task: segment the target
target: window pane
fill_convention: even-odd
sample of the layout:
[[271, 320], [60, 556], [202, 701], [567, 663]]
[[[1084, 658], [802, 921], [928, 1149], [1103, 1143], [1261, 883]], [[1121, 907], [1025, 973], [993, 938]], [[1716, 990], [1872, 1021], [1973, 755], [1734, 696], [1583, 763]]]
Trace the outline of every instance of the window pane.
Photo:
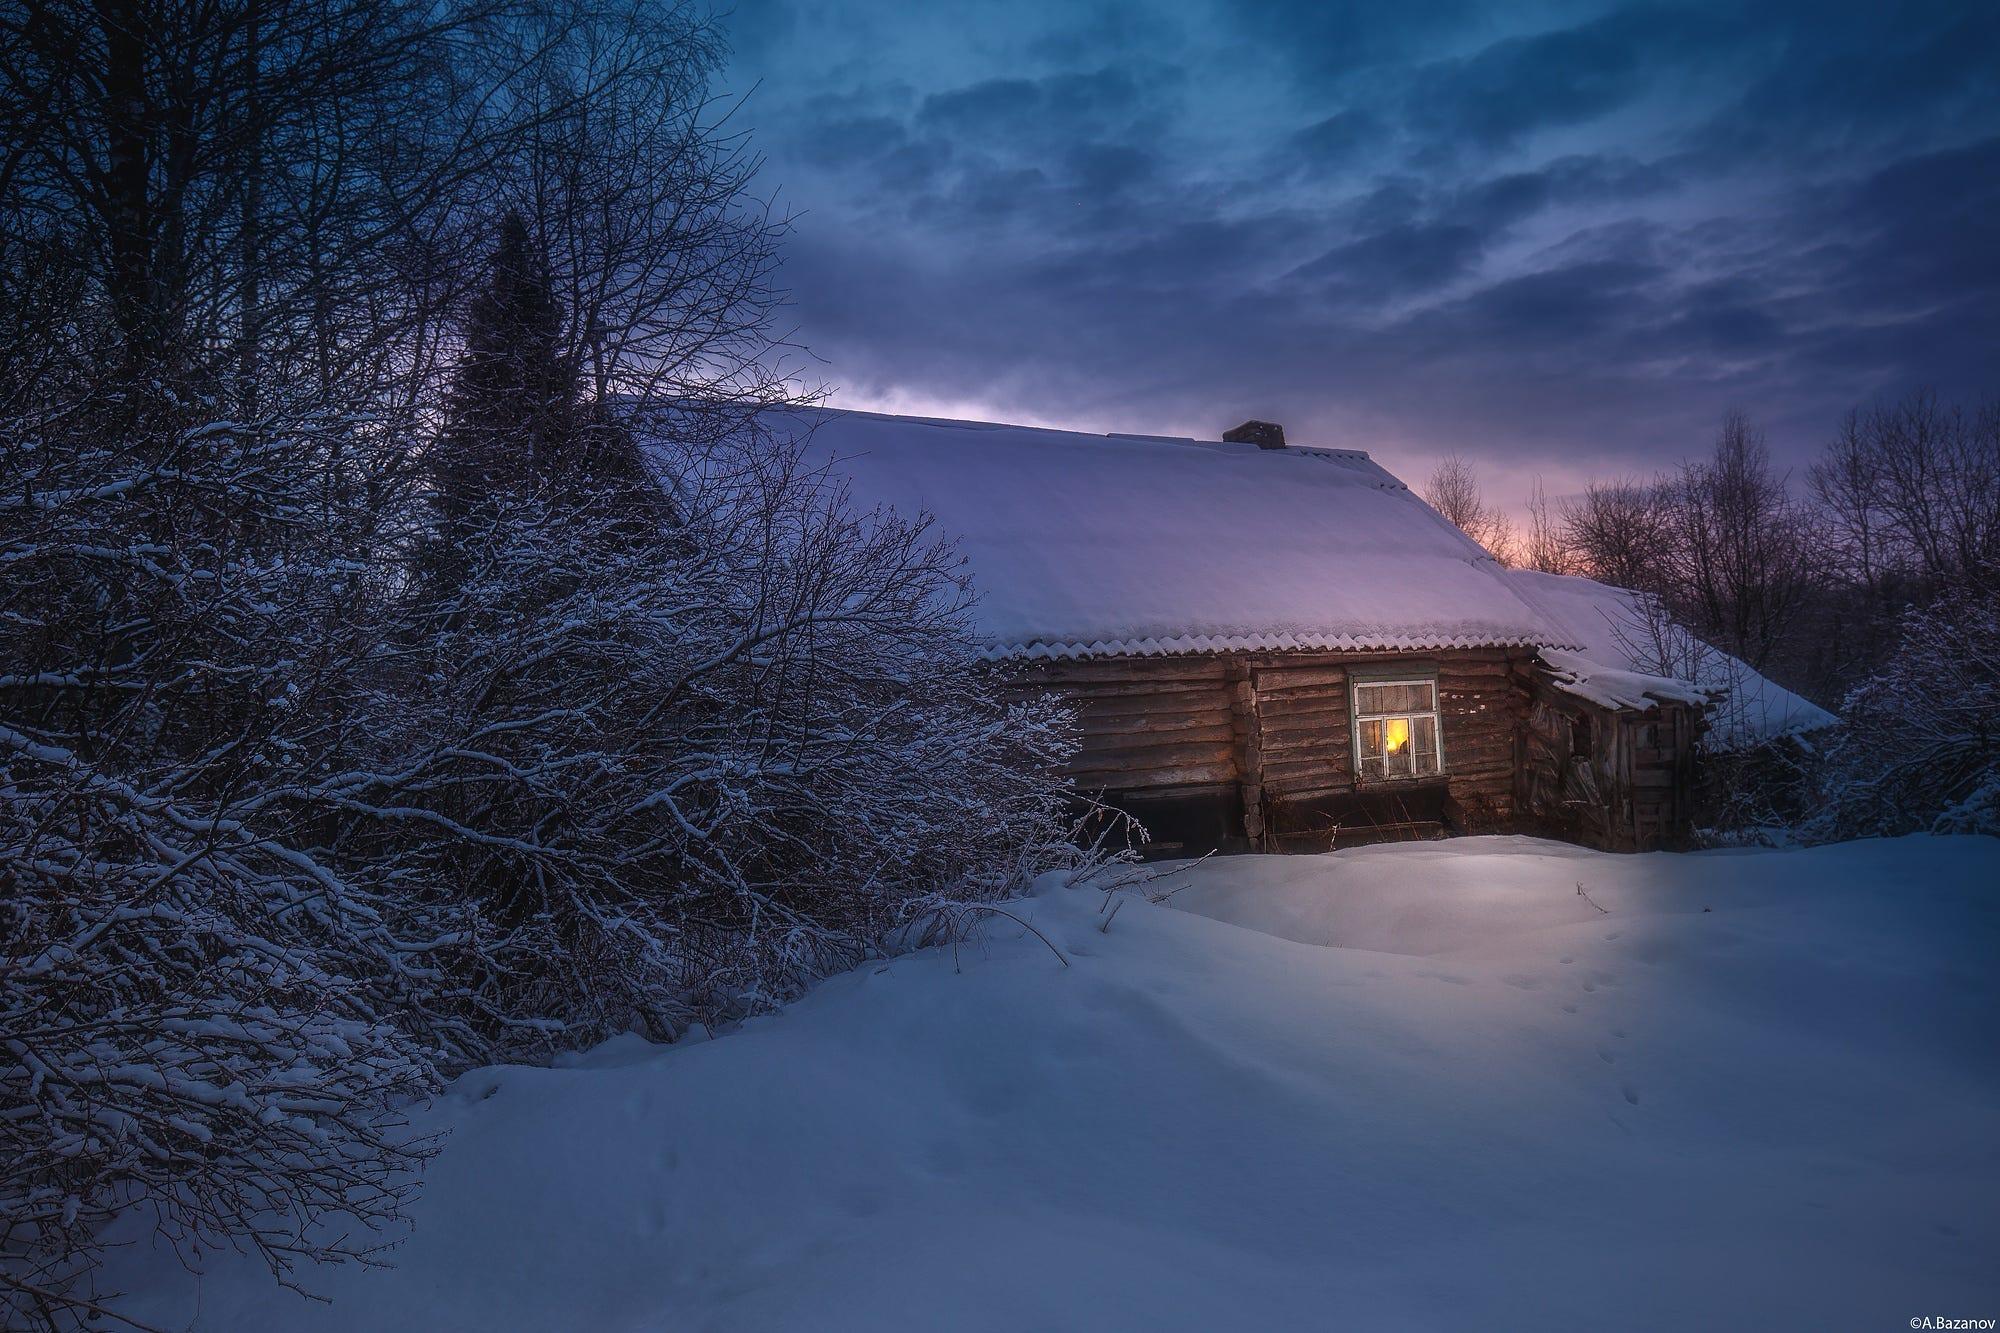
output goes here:
[[1364, 715], [1375, 714], [1410, 713], [1434, 709], [1433, 686], [1428, 683], [1388, 685], [1364, 684], [1356, 686], [1356, 711]]
[[1379, 758], [1382, 753], [1382, 722], [1370, 720], [1359, 723], [1360, 737], [1360, 751], [1364, 758]]
[[1366, 780], [1376, 780], [1381, 779], [1385, 776], [1384, 759], [1378, 756], [1363, 759], [1361, 775]]
[[1438, 770], [1436, 724], [1433, 716], [1423, 715], [1414, 719], [1414, 745], [1415, 771], [1418, 775], [1435, 774]]

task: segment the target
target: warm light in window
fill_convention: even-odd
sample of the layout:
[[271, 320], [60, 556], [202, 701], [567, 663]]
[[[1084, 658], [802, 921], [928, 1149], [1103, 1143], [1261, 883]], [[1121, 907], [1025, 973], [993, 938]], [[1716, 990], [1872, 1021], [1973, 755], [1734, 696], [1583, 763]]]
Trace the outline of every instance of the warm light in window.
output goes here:
[[1409, 719], [1399, 717], [1387, 719], [1386, 726], [1386, 752], [1391, 755], [1401, 754], [1408, 748], [1411, 732]]

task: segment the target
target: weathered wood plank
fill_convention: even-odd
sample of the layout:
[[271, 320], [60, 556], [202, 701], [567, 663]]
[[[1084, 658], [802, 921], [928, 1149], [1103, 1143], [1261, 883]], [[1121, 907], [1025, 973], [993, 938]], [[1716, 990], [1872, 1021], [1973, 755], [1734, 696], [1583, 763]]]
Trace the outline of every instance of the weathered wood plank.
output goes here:
[[1348, 723], [1348, 708], [1345, 701], [1301, 701], [1297, 703], [1276, 703], [1263, 700], [1257, 716], [1264, 721], [1264, 731], [1297, 731], [1303, 727], [1346, 727]]
[[1224, 659], [1212, 657], [1104, 659], [1041, 664], [1023, 671], [1022, 678], [1043, 681], [1053, 685], [1093, 687], [1120, 683], [1166, 681], [1201, 681], [1222, 684], [1228, 678]]
[[1351, 746], [1345, 730], [1334, 733], [1281, 733], [1275, 736], [1266, 734], [1260, 750], [1266, 759], [1323, 756], [1345, 763], [1350, 759]]
[[1226, 713], [1230, 710], [1230, 696], [1220, 688], [1191, 691], [1135, 691], [1113, 695], [1070, 695], [1066, 697], [1082, 714], [1115, 717], [1129, 713]]
[[1172, 736], [1183, 739], [1233, 739], [1234, 729], [1228, 713], [1204, 712], [1198, 713], [1144, 713], [1112, 716], [1086, 715], [1080, 721], [1080, 729], [1088, 744], [1101, 737], [1132, 736]]
[[1326, 778], [1337, 776], [1344, 779], [1350, 774], [1346, 764], [1326, 758], [1304, 757], [1275, 758], [1267, 756], [1263, 764], [1263, 778], [1266, 786], [1288, 782], [1303, 777]]
[[1186, 762], [1233, 764], [1233, 748], [1226, 735], [1218, 740], [1183, 741], [1170, 735], [1159, 738], [1158, 744], [1141, 741], [1111, 745], [1089, 744], [1070, 762], [1073, 768], [1111, 768], [1126, 764], [1134, 766], [1170, 766]]
[[1233, 766], [1225, 765], [1191, 765], [1176, 767], [1084, 771], [1071, 774], [1072, 781], [1079, 790], [1089, 792], [1101, 790], [1110, 792], [1147, 790], [1164, 787], [1230, 785], [1234, 782]]
[[1168, 694], [1189, 692], [1210, 693], [1220, 696], [1226, 695], [1231, 688], [1228, 682], [1219, 680], [1161, 678], [1157, 679], [1118, 680], [1082, 683], [1050, 683], [1044, 689], [1066, 696], [1080, 698], [1112, 698], [1151, 693]]
[[1348, 680], [1348, 670], [1343, 666], [1296, 666], [1298, 667], [1265, 668], [1257, 671], [1254, 678], [1257, 691], [1261, 695], [1274, 691], [1308, 688], [1344, 687]]

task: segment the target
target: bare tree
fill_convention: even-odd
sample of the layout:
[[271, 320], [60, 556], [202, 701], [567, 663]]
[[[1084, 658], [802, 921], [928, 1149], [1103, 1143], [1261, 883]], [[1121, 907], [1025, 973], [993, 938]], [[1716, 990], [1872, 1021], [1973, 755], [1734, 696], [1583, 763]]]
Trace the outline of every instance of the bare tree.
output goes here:
[[727, 127], [734, 106], [711, 95], [708, 84], [724, 53], [714, 17], [687, 4], [620, 0], [559, 0], [519, 25], [516, 40], [524, 53], [506, 87], [532, 123], [516, 144], [508, 205], [522, 210], [546, 255], [557, 299], [570, 316], [568, 336], [585, 401], [678, 405], [730, 403], [745, 407], [791, 399], [771, 320], [784, 299], [774, 280], [786, 225], [750, 192], [759, 163], [744, 134]]
[[1760, 669], [1769, 663], [1798, 615], [1815, 578], [1815, 555], [1804, 513], [1786, 492], [1784, 479], [1772, 471], [1764, 438], [1741, 413], [1726, 415], [1710, 459], [1685, 465], [1664, 489], [1670, 575], [1669, 601], [1698, 635]]
[[[371, 1257], [339, 1237], [394, 1220], [427, 1147], [399, 1131], [397, 1105], [436, 1086], [431, 1042], [396, 1016], [412, 1007], [445, 924], [325, 853], [326, 804], [272, 799], [368, 731], [354, 709], [378, 643], [370, 618], [396, 577], [380, 559], [408, 529], [406, 425], [423, 376], [451, 202], [481, 147], [455, 97], [452, 46], [475, 15], [448, 7], [270, 0], [62, 2], [0, 10], [0, 283], [16, 294], [0, 359], [0, 644], [9, 667], [0, 679], [0, 1042], [0, 1306], [8, 1322], [63, 1326], [91, 1316], [101, 1228], [117, 1209], [143, 1202], [174, 1245], [250, 1244], [283, 1276], [304, 1260]], [[313, 1227], [344, 1212], [364, 1227]]]
[[[397, 1110], [452, 1068], [502, 1052], [534, 1054], [641, 1022], [658, 1033], [781, 1000], [818, 969], [933, 934], [956, 899], [996, 893], [1061, 858], [1053, 761], [1068, 736], [1062, 712], [972, 678], [955, 565], [918, 525], [850, 512], [755, 415], [778, 397], [774, 220], [745, 192], [752, 163], [707, 99], [714, 33], [677, 5], [488, 5], [475, 0], [59, 0], [0, 11], [0, 569], [0, 1254], [0, 1308], [8, 1325], [74, 1326], [96, 1316], [103, 1225], [138, 1204], [174, 1245], [251, 1244], [282, 1274], [369, 1252], [312, 1223], [344, 1210], [366, 1231], [394, 1220], [428, 1145], [407, 1141]], [[674, 500], [638, 523], [616, 488], [545, 465], [460, 533], [466, 576], [441, 592], [417, 568], [435, 519], [421, 463], [454, 411], [468, 295], [482, 283], [492, 225], [511, 206], [556, 260], [547, 359], [630, 448], [624, 491], [655, 461]]]
[[1871, 585], [1893, 572], [1911, 574], [1938, 588], [1969, 587], [2000, 569], [2000, 402], [1971, 411], [1940, 403], [1932, 393], [1919, 393], [1895, 405], [1850, 415], [1830, 451], [1809, 473], [1810, 485], [1834, 526], [1838, 551], [1851, 576]]
[[1504, 513], [1484, 502], [1473, 465], [1461, 455], [1453, 454], [1444, 458], [1433, 471], [1423, 490], [1424, 499], [1442, 515], [1505, 564], [1515, 563], [1513, 526]]
[[1590, 482], [1580, 496], [1560, 502], [1562, 540], [1584, 573], [1605, 583], [1642, 591], [1660, 591], [1670, 538], [1661, 486], [1637, 480]]
[[1529, 526], [1520, 549], [1520, 563], [1527, 568], [1554, 574], [1573, 574], [1579, 572], [1579, 559], [1565, 537], [1559, 516], [1549, 501], [1541, 478], [1537, 475], [1527, 503]]

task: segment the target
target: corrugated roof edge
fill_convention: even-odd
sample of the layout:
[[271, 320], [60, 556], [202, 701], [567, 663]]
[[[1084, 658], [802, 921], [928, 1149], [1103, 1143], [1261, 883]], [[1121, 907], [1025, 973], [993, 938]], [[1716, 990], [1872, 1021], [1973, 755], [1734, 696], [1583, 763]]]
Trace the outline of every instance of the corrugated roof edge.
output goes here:
[[1394, 652], [1503, 647], [1560, 647], [1527, 637], [1482, 635], [1371, 637], [1349, 635], [1259, 634], [1230, 636], [1191, 635], [1106, 641], [989, 645], [981, 654], [988, 661], [1035, 660], [1072, 660], [1102, 657], [1148, 657], [1230, 652]]

